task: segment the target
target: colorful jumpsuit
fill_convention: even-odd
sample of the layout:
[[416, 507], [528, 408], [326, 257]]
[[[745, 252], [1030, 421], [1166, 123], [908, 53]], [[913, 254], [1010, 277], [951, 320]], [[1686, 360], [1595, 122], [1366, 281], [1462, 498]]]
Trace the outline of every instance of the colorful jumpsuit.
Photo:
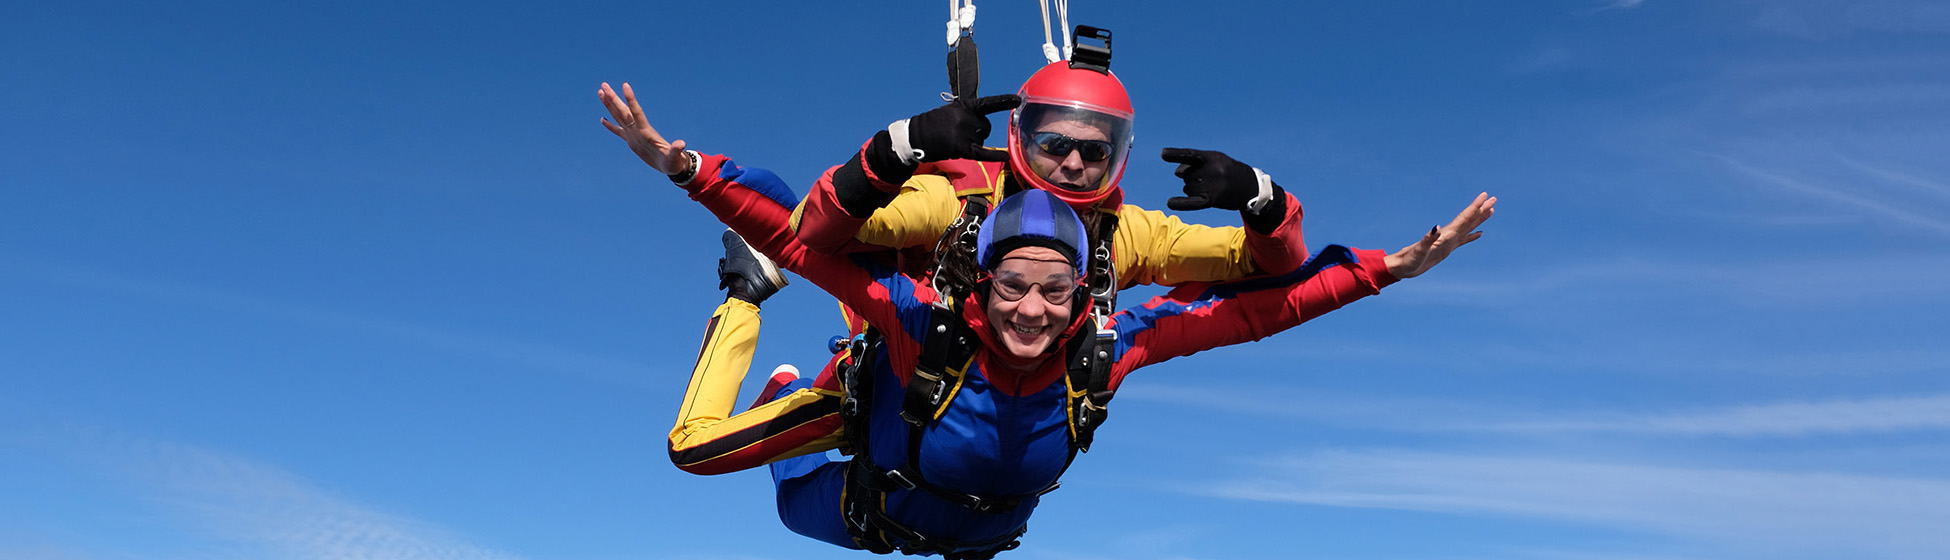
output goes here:
[[[837, 448], [843, 441], [837, 412], [841, 393], [830, 361], [815, 378], [808, 389], [732, 417], [739, 386], [750, 365], [760, 324], [756, 305], [730, 299], [714, 311], [679, 418], [668, 439], [669, 456], [680, 469], [697, 474], [720, 474], [755, 467], [787, 457]], [[1009, 182], [998, 164], [958, 161], [923, 164], [922, 173], [898, 182], [870, 180], [871, 188], [895, 195], [889, 204], [861, 220], [841, 209], [833, 179], [838, 167], [825, 173], [803, 203], [774, 174], [761, 169], [740, 167], [721, 155], [702, 155], [696, 173], [684, 187], [691, 192], [737, 186], [755, 191], [790, 211], [798, 239], [825, 252], [932, 245], [961, 212], [958, 196], [992, 196]], [[1308, 257], [1301, 229], [1302, 207], [1289, 193], [1276, 226], [1265, 232], [1252, 228], [1191, 225], [1165, 214], [1110, 200], [1119, 219], [1112, 251], [1120, 289], [1139, 284], [1175, 284], [1237, 280], [1256, 273], [1281, 274], [1296, 270]]]
[[[919, 440], [918, 465], [907, 465], [909, 432], [898, 416], [904, 386], [931, 332], [926, 327], [937, 293], [864, 255], [837, 256], [811, 250], [799, 242], [788, 225], [789, 207], [738, 181], [704, 181], [685, 185], [688, 192], [761, 252], [840, 299], [882, 330], [886, 343], [874, 364], [869, 456], [878, 468], [910, 468], [935, 485], [978, 496], [1029, 495], [1052, 484], [1064, 469], [1071, 447], [1066, 408], [1063, 360], [1052, 358], [1031, 374], [998, 374], [990, 367], [992, 334], [975, 295], [963, 304], [963, 318], [982, 343], [952, 403], [940, 419], [926, 426]], [[1383, 264], [1384, 253], [1331, 247], [1307, 265], [1285, 275], [1229, 284], [1182, 286], [1143, 305], [1113, 314], [1107, 326], [1120, 334], [1113, 351], [1111, 389], [1134, 369], [1210, 348], [1258, 340], [1371, 294], [1395, 281]], [[1030, 496], [1015, 507], [982, 513], [924, 491], [895, 488], [886, 494], [883, 511], [906, 529], [971, 551], [992, 547], [1020, 533], [1038, 500]], [[793, 531], [844, 547], [860, 548], [847, 531], [842, 509], [847, 465], [814, 453], [772, 463], [781, 518]], [[790, 386], [778, 392], [786, 399], [801, 392]], [[795, 426], [780, 425], [761, 430], [790, 432]], [[708, 166], [700, 172], [722, 173], [727, 170]]]

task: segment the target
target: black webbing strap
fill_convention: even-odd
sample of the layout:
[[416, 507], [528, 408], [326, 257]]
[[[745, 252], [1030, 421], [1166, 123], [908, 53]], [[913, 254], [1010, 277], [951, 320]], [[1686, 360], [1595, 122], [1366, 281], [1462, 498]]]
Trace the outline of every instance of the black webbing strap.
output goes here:
[[998, 553], [1016, 548], [1019, 544], [1018, 538], [1026, 532], [1026, 526], [994, 538], [972, 541], [931, 538], [909, 528], [886, 515], [884, 508], [884, 496], [894, 483], [875, 471], [867, 455], [857, 455], [848, 461], [842, 506], [848, 533], [862, 548], [877, 554], [888, 554], [896, 550], [908, 555], [940, 554], [947, 560], [986, 560]]
[[961, 197], [962, 213], [949, 227], [938, 241], [934, 253], [935, 264], [930, 279], [931, 284], [939, 296], [935, 306], [942, 307], [954, 305], [975, 289], [976, 279], [972, 272], [962, 267], [948, 266], [944, 255], [952, 254], [975, 255], [981, 225], [989, 210], [988, 200], [979, 194]]
[[1115, 267], [1113, 241], [1118, 219], [1115, 214], [1101, 213], [1093, 238], [1095, 242], [1091, 253], [1089, 274], [1091, 325], [1083, 332], [1092, 332], [1095, 336], [1075, 336], [1068, 345], [1067, 380], [1069, 384], [1075, 451], [1087, 452], [1094, 439], [1094, 430], [1108, 418], [1107, 406], [1114, 393], [1109, 388], [1114, 348], [1118, 337], [1115, 331], [1102, 328], [1115, 307], [1118, 280]]
[[1089, 295], [1092, 301], [1091, 310], [1100, 320], [1108, 317], [1115, 312], [1117, 290], [1119, 281], [1115, 265], [1113, 241], [1115, 230], [1118, 225], [1118, 218], [1116, 214], [1099, 212], [1096, 230], [1091, 237], [1094, 242], [1089, 261], [1090, 268], [1085, 279], [1090, 286]]
[[972, 103], [976, 98], [980, 78], [977, 48], [971, 33], [961, 35], [954, 44], [947, 56], [947, 68], [951, 95], [957, 100], [966, 100]]
[[876, 328], [869, 326], [864, 333], [852, 339], [847, 348], [850, 357], [836, 370], [845, 391], [840, 410], [846, 444], [840, 451], [845, 454], [854, 455], [864, 454], [866, 444], [871, 406], [872, 384], [870, 379], [876, 352], [881, 349], [881, 336]]
[[[1118, 336], [1115, 330], [1093, 328], [1094, 336], [1076, 336], [1068, 346], [1067, 379], [1071, 392], [1071, 412], [1076, 450], [1087, 452], [1094, 439], [1094, 430], [1106, 421], [1108, 413], [1107, 405], [1115, 393], [1109, 389], [1113, 350]], [[1099, 326], [1093, 318], [1091, 326]]]
[[966, 325], [954, 308], [933, 307], [918, 362], [908, 381], [901, 415], [902, 419], [917, 429], [934, 420], [960, 386], [964, 375], [972, 360], [978, 341], [970, 334]]

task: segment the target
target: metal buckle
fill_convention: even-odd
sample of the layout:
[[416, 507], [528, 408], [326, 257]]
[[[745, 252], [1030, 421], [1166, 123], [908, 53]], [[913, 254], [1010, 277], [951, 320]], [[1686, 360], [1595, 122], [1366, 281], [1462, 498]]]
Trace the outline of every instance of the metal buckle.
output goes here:
[[893, 481], [900, 486], [908, 490], [913, 490], [917, 488], [917, 484], [909, 479], [897, 469], [891, 469], [884, 472], [883, 476], [888, 479]]
[[859, 500], [853, 499], [845, 500], [843, 515], [846, 519], [848, 525], [864, 534], [868, 529], [868, 522], [865, 514], [859, 509], [858, 504]]
[[937, 378], [934, 390], [930, 393], [930, 404], [937, 406], [942, 402], [949, 384], [943, 379]]

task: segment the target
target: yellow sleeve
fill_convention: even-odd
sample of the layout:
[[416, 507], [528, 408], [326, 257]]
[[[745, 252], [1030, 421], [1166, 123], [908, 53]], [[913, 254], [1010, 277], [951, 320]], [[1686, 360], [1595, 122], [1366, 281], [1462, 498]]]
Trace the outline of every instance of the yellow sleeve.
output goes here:
[[1242, 227], [1216, 227], [1184, 223], [1176, 217], [1124, 203], [1118, 211], [1119, 222], [1115, 231], [1114, 254], [1120, 289], [1142, 284], [1175, 285], [1190, 282], [1212, 282], [1236, 280], [1256, 272], [1245, 244], [1246, 232]]
[[903, 184], [900, 191], [888, 205], [875, 211], [857, 234], [856, 239], [863, 242], [888, 248], [901, 248], [922, 246], [932, 248], [946, 230], [960, 216], [961, 206], [956, 196], [956, 190], [946, 177], [935, 175], [916, 175]]

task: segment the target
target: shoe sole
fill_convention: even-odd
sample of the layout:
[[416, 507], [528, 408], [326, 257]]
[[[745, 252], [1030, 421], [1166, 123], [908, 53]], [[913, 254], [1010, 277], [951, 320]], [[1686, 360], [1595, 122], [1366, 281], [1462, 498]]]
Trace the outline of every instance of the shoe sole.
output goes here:
[[[741, 236], [736, 237], [743, 250], [758, 262], [766, 280], [772, 283], [775, 289], [784, 287], [789, 283], [781, 269], [779, 269], [773, 261], [763, 254], [757, 251], [744, 240]], [[727, 233], [736, 234], [731, 230], [727, 229]]]

